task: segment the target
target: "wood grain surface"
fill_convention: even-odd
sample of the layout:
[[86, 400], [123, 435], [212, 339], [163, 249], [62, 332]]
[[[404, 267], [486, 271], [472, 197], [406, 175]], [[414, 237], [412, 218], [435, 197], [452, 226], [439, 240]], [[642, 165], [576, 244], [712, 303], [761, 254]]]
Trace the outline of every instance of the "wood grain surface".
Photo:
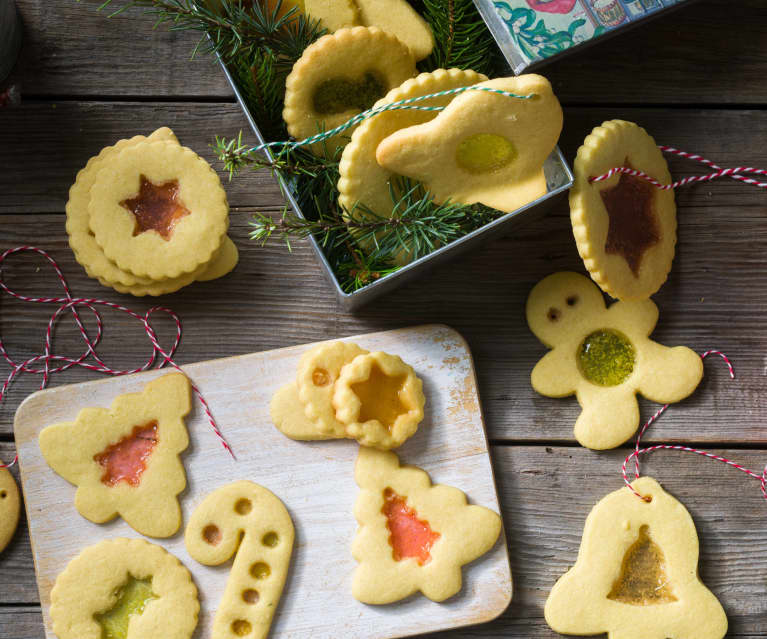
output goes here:
[[[194, 286], [160, 300], [183, 317], [184, 336], [177, 360], [185, 363], [436, 321], [456, 328], [472, 347], [506, 523], [516, 591], [512, 605], [499, 621], [438, 637], [556, 637], [542, 619], [542, 606], [549, 588], [575, 557], [585, 516], [596, 500], [620, 485], [618, 466], [628, 449], [595, 454], [574, 446], [571, 427], [579, 411], [575, 400], [538, 397], [529, 386], [529, 371], [545, 351], [526, 327], [523, 304], [533, 284], [558, 269], [583, 270], [572, 240], [565, 200], [548, 216], [455, 261], [352, 314], [339, 310], [306, 242], [295, 242], [292, 253], [278, 243], [260, 247], [247, 240], [249, 215], [256, 210], [277, 215], [283, 202], [270, 175], [245, 173], [226, 187], [233, 208], [232, 234], [241, 252], [241, 263], [227, 279]], [[125, 298], [87, 278], [67, 247], [62, 215], [69, 185], [90, 156], [117, 139], [170, 124], [185, 143], [210, 160], [214, 135], [232, 136], [248, 127], [219, 68], [206, 58], [188, 60], [196, 37], [152, 28], [152, 20], [134, 9], [110, 20], [96, 11], [98, 1], [44, 3], [40, 0], [16, 0], [25, 23], [25, 46], [14, 76], [25, 98], [21, 107], [0, 110], [0, 250], [33, 242], [51, 251], [69, 279], [74, 294], [125, 302]], [[731, 2], [704, 0], [540, 69], [552, 82], [566, 109], [561, 147], [570, 161], [586, 133], [606, 118], [624, 118], [641, 123], [659, 142], [698, 152], [723, 165], [767, 166], [767, 83], [767, 39], [764, 34], [767, 6], [762, 0]], [[765, 388], [767, 338], [762, 324], [766, 312], [767, 198], [764, 192], [726, 180], [679, 191], [679, 244], [672, 274], [659, 294], [660, 320], [654, 336], [663, 343], [722, 349], [733, 359], [738, 377], [730, 382], [720, 361], [707, 361], [704, 382], [691, 398], [674, 407], [648, 432], [648, 441], [690, 442], [721, 450], [756, 469], [767, 463]], [[723, 603], [731, 622], [730, 638], [767, 636], [764, 523], [767, 512], [756, 482], [724, 466], [683, 454], [655, 453], [645, 467], [691, 510], [701, 536], [703, 578]], [[17, 536], [0, 558], [0, 639], [40, 639], [44, 636], [26, 524], [22, 522]], [[0, 334], [10, 352], [25, 357], [41, 352], [44, 328], [52, 308], [30, 307], [4, 297], [0, 301]], [[108, 312], [102, 353], [113, 366], [132, 367], [149, 355], [149, 346], [137, 324]], [[12, 287], [41, 295], [59, 291], [54, 275], [24, 256], [9, 263], [2, 276]], [[16, 382], [0, 406], [0, 457], [10, 459], [14, 449], [11, 426], [15, 408], [41, 381], [27, 375]], [[57, 327], [56, 352], [74, 354], [83, 350], [70, 319]], [[95, 379], [95, 374], [77, 370], [55, 377], [53, 385]], [[694, 164], [671, 158], [670, 168], [676, 176], [703, 172]], [[128, 305], [143, 312], [156, 301], [130, 299]], [[173, 337], [170, 325], [156, 322], [165, 344]], [[648, 417], [658, 406], [641, 401], [642, 417]]]

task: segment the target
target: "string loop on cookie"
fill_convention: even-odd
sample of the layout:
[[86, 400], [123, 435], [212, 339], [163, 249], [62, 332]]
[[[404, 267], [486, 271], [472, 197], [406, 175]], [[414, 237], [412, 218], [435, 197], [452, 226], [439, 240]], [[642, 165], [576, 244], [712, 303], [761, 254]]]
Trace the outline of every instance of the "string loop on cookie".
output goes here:
[[[634, 480], [640, 477], [639, 456], [658, 450], [671, 450], [689, 452], [711, 459], [722, 462], [760, 481], [762, 494], [767, 500], [767, 464], [761, 473], [749, 469], [727, 458], [705, 451], [681, 445], [671, 445], [663, 444], [640, 448], [641, 439], [646, 431], [668, 408], [670, 404], [665, 404], [645, 423], [638, 434], [634, 450], [624, 460], [621, 469], [624, 482], [629, 490], [639, 498], [645, 501], [650, 501], [650, 499], [641, 495], [632, 485], [628, 476], [627, 467], [631, 460], [634, 459]], [[717, 355], [724, 361], [728, 369], [730, 379], [735, 379], [734, 367], [728, 357], [719, 350], [709, 350], [701, 354], [701, 359], [705, 360], [709, 355]]]
[[[40, 390], [48, 385], [51, 375], [78, 366], [94, 371], [114, 376], [127, 375], [155, 368], [164, 368], [167, 364], [183, 374], [183, 370], [172, 360], [180, 344], [182, 333], [181, 319], [171, 309], [161, 306], [152, 307], [143, 316], [119, 304], [95, 298], [73, 298], [68, 283], [56, 261], [44, 250], [31, 246], [22, 246], [4, 251], [0, 256], [0, 291], [22, 302], [41, 304], [59, 304], [47, 323], [43, 353], [18, 362], [8, 352], [0, 335], [0, 355], [12, 367], [0, 390], [0, 403], [4, 398], [10, 385], [18, 375], [24, 373], [42, 375]], [[95, 351], [103, 335], [103, 322], [97, 309], [101, 306], [122, 312], [141, 322], [152, 345], [152, 353], [144, 364], [135, 368], [122, 370], [109, 367]], [[3, 279], [3, 266], [7, 258], [17, 253], [34, 253], [44, 258], [54, 270], [64, 291], [64, 297], [35, 297], [23, 295], [10, 289]], [[53, 331], [61, 316], [70, 311], [85, 345], [85, 349], [77, 358], [53, 354]], [[163, 348], [150, 321], [154, 313], [162, 313], [169, 316], [175, 323], [176, 331], [173, 343], [168, 350]], [[198, 387], [190, 380], [191, 387], [196, 395], [213, 430], [225, 449], [234, 457], [233, 452], [217, 425], [207, 402]], [[80, 316], [79, 308], [84, 308], [92, 313], [96, 323], [96, 334], [91, 338]], [[0, 463], [0, 468], [11, 467], [18, 459], [18, 453], [9, 464]]]
[[724, 169], [711, 161], [699, 155], [690, 153], [665, 145], [659, 145], [658, 148], [662, 151], [699, 162], [713, 169], [714, 173], [698, 176], [690, 176], [669, 184], [663, 184], [643, 171], [624, 166], [611, 168], [601, 175], [589, 178], [589, 183], [597, 183], [608, 179], [617, 174], [625, 174], [642, 179], [662, 190], [669, 190], [695, 183], [706, 182], [725, 177], [729, 177], [760, 188], [767, 188], [767, 182], [761, 182], [755, 179], [747, 177], [742, 173], [762, 175], [767, 175], [767, 169], [762, 169], [751, 167], [738, 167]]

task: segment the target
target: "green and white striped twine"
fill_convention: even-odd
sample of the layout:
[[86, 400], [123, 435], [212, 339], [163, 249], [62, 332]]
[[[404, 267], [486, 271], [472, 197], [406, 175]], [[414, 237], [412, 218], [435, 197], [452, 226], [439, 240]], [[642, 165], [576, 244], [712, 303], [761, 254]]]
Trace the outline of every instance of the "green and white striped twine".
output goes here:
[[466, 86], [442, 91], [435, 93], [410, 98], [366, 110], [354, 116], [344, 123], [330, 130], [319, 133], [299, 141], [278, 141], [265, 143], [254, 147], [249, 151], [256, 152], [272, 147], [279, 146], [289, 149], [311, 145], [328, 139], [351, 128], [364, 121], [387, 111], [410, 109], [410, 110], [435, 111], [442, 111], [446, 107], [440, 106], [418, 106], [413, 103], [441, 97], [460, 94], [469, 91], [483, 91], [507, 97], [525, 100], [534, 98], [537, 94], [521, 95], [490, 87], [476, 86]]

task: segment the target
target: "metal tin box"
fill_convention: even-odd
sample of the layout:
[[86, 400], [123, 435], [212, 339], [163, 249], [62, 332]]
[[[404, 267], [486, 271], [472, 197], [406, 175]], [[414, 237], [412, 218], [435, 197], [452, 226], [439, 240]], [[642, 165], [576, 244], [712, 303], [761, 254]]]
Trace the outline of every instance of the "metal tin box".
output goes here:
[[[360, 307], [377, 297], [411, 280], [428, 269], [446, 261], [481, 243], [504, 234], [523, 223], [539, 217], [549, 209], [573, 184], [573, 175], [558, 146], [547, 159], [544, 167], [548, 192], [536, 200], [450, 243], [355, 292], [347, 293], [341, 287], [327, 260], [322, 248], [315, 238], [310, 235], [309, 239], [342, 308], [350, 310]], [[265, 141], [234, 79], [224, 63], [220, 61], [224, 71], [246, 116], [259, 142], [263, 144]], [[307, 217], [300, 208], [290, 187], [282, 178], [278, 178], [281, 190], [295, 213], [303, 218]]]

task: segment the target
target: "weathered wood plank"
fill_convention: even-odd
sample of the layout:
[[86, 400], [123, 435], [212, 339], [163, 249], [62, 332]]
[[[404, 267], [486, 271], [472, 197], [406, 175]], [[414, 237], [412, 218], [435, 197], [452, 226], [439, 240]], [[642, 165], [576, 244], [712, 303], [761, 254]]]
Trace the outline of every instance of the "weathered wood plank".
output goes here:
[[[734, 11], [731, 3], [706, 0], [606, 41], [542, 68], [541, 72], [551, 78], [563, 101], [575, 103], [661, 103], [696, 104], [700, 103], [759, 104], [767, 103], [767, 88], [763, 80], [763, 69], [767, 59], [767, 45], [761, 27], [767, 19], [767, 9], [761, 0], [741, 0]], [[152, 31], [152, 19], [134, 8], [110, 20], [95, 10], [101, 1], [45, 3], [40, 0], [18, 0], [26, 28], [24, 48], [17, 75], [21, 78], [23, 90], [36, 95], [215, 97], [231, 97], [231, 91], [219, 68], [203, 57], [188, 61], [197, 39], [195, 34], [170, 32], [164, 27]]]

